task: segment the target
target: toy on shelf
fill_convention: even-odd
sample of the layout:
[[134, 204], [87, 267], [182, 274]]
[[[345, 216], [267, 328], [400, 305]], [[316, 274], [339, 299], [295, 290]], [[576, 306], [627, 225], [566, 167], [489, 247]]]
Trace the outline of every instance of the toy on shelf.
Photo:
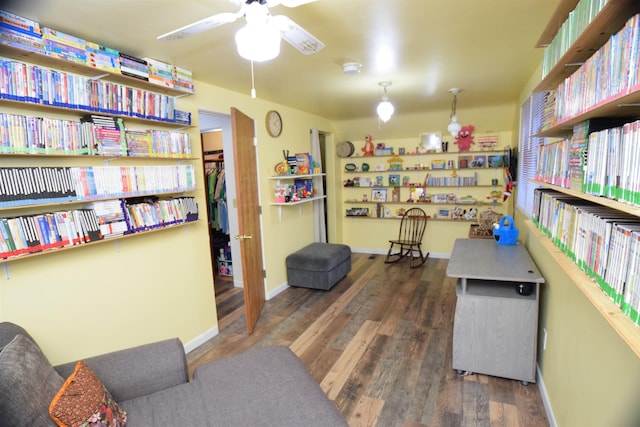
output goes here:
[[495, 191], [491, 191], [487, 197], [492, 203], [497, 204], [498, 200], [500, 200], [503, 196], [503, 195], [502, 191], [494, 190]]
[[474, 129], [474, 125], [468, 125], [462, 127], [460, 131], [456, 137], [456, 141], [454, 143], [458, 145], [459, 152], [468, 152], [470, 149], [472, 144], [475, 144], [472, 133]]
[[366, 135], [365, 138], [365, 144], [363, 148], [361, 149], [364, 153], [363, 156], [373, 156], [374, 154], [374, 148], [373, 139], [371, 135]]
[[389, 169], [387, 170], [392, 170], [396, 171], [399, 170], [403, 170], [403, 160], [400, 156], [394, 155], [387, 161], [389, 164]]
[[492, 208], [480, 213], [479, 216], [478, 224], [472, 224], [469, 233], [469, 237], [474, 238], [493, 238], [493, 224], [498, 222], [501, 218], [502, 214], [495, 212]]

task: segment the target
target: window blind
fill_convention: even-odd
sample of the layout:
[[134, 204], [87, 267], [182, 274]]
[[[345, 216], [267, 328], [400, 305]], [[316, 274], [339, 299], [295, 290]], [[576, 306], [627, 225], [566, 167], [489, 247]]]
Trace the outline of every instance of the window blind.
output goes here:
[[537, 157], [537, 147], [544, 143], [544, 138], [535, 136], [542, 126], [545, 97], [545, 93], [533, 93], [524, 103], [521, 107], [519, 141], [519, 146], [518, 150], [519, 154], [517, 184], [517, 197], [516, 199], [517, 207], [530, 217], [533, 209], [533, 197], [534, 189], [538, 187], [532, 180], [535, 176]]

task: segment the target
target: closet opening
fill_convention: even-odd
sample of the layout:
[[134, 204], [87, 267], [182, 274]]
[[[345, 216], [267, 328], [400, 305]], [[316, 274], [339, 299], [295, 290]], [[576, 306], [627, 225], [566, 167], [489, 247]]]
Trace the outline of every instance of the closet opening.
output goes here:
[[210, 257], [214, 274], [214, 287], [219, 330], [244, 313], [244, 300], [239, 249], [235, 240], [229, 237], [237, 234], [238, 225], [231, 202], [234, 198], [235, 187], [231, 123], [230, 115], [218, 113], [199, 111], [200, 132], [202, 148], [203, 170], [205, 175], [206, 209], [210, 240]]

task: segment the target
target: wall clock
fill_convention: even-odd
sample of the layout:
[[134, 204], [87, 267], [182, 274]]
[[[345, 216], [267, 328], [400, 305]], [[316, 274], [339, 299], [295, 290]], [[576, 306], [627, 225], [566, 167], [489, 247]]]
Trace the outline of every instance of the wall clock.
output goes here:
[[266, 125], [266, 129], [268, 133], [271, 137], [277, 137], [281, 134], [283, 125], [281, 116], [276, 110], [271, 110], [267, 112], [265, 120]]

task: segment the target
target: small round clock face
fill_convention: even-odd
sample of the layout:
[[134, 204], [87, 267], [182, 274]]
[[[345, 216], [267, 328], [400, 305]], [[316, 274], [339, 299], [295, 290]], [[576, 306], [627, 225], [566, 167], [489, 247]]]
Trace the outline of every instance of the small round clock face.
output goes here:
[[266, 118], [266, 127], [269, 135], [273, 137], [277, 137], [281, 134], [282, 130], [282, 120], [280, 115], [277, 111], [273, 110], [267, 113]]

